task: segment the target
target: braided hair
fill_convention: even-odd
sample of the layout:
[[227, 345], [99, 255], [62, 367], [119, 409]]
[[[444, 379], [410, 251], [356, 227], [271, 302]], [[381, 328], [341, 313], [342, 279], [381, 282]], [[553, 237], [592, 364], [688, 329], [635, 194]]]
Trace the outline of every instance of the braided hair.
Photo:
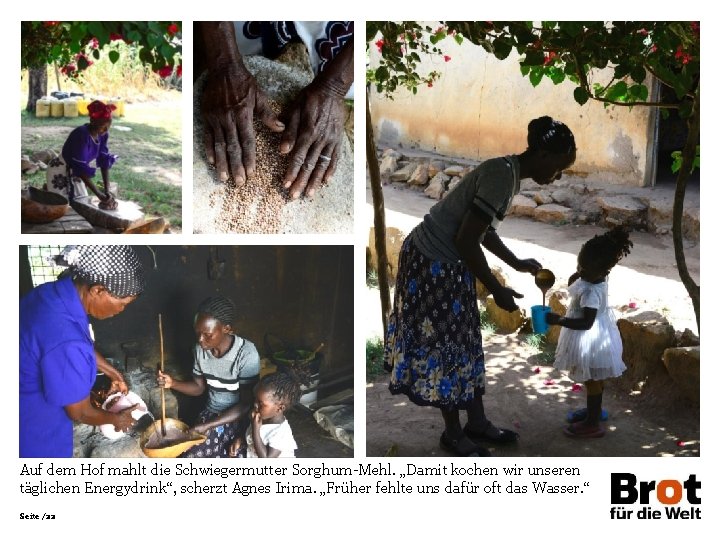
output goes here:
[[269, 391], [272, 395], [274, 399], [284, 404], [286, 409], [295, 405], [300, 399], [302, 392], [299, 380], [292, 372], [283, 370], [274, 372], [262, 378], [259, 383], [259, 387]]
[[205, 314], [212, 317], [224, 325], [232, 325], [235, 318], [235, 305], [228, 297], [209, 297], [202, 301], [197, 310], [197, 314]]
[[601, 235], [596, 235], [585, 243], [582, 247], [578, 256], [578, 260], [584, 267], [596, 269], [605, 273], [609, 272], [623, 257], [628, 255], [633, 244], [629, 237], [629, 231], [624, 227], [616, 227]]
[[576, 148], [574, 136], [570, 129], [562, 122], [555, 120], [548, 116], [542, 116], [542, 117], [534, 119], [528, 124], [528, 134], [527, 138], [528, 150], [532, 151], [543, 150], [555, 154], [571, 154]]

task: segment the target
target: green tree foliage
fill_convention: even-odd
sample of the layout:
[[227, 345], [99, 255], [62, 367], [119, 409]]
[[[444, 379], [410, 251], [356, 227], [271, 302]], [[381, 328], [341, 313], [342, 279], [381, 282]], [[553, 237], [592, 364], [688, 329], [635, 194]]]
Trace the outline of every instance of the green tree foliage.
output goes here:
[[35, 68], [50, 64], [57, 64], [66, 76], [77, 77], [105, 52], [113, 63], [118, 61], [120, 54], [116, 48], [105, 46], [117, 41], [123, 41], [135, 47], [141, 60], [162, 76], [168, 76], [176, 69], [175, 64], [181, 62], [181, 22], [102, 22], [98, 21], [76, 22], [46, 21], [23, 21], [21, 29], [21, 68]]
[[[420, 76], [417, 71], [422, 54], [444, 56], [440, 45], [445, 38], [452, 38], [458, 43], [468, 41], [483, 48], [500, 60], [506, 59], [514, 49], [520, 56], [520, 71], [536, 87], [545, 77], [556, 85], [568, 79], [577, 85], [572, 97], [581, 105], [591, 99], [620, 106], [647, 105], [679, 109], [684, 118], [689, 115], [700, 78], [699, 22], [544, 22], [537, 24], [526, 22], [457, 22], [447, 21], [434, 28], [414, 22], [367, 22], [367, 46], [376, 46], [381, 56], [378, 66], [368, 70], [368, 80], [380, 93], [391, 94], [401, 86], [416, 93], [418, 86], [431, 84], [440, 76], [436, 71]], [[648, 75], [652, 75], [674, 90], [674, 98], [666, 102], [649, 101]], [[613, 70], [610, 82], [593, 83], [593, 75], [605, 67]]]

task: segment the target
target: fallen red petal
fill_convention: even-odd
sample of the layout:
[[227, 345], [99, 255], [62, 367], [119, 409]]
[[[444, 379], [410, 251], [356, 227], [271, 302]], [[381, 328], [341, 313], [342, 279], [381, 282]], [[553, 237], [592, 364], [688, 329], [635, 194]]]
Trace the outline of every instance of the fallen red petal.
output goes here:
[[685, 442], [681, 440], [678, 440], [676, 444], [677, 444], [678, 447], [683, 447], [685, 446]]
[[537, 366], [534, 370], [534, 373], [539, 374], [541, 371], [542, 370], [538, 367]]
[[571, 391], [574, 392], [581, 392], [582, 390], [582, 385], [575, 383], [577, 384], [573, 384]]

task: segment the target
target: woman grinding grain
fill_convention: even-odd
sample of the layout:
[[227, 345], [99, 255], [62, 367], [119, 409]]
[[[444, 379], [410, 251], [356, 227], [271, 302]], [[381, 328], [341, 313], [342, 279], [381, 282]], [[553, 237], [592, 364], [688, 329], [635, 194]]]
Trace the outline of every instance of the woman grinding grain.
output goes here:
[[[108, 105], [100, 101], [93, 101], [87, 106], [90, 122], [74, 129], [69, 135], [62, 148], [61, 157], [51, 160], [46, 174], [47, 189], [61, 194], [71, 201], [79, 197], [88, 195], [88, 189], [100, 199], [99, 208], [109, 210], [117, 209], [117, 202], [109, 191], [109, 171], [118, 157], [110, 153], [107, 144], [109, 136], [108, 132], [112, 123], [112, 111], [116, 109], [116, 105]], [[92, 180], [96, 173], [96, 167], [90, 166], [93, 160], [100, 169], [103, 182], [102, 190], [98, 188]]]

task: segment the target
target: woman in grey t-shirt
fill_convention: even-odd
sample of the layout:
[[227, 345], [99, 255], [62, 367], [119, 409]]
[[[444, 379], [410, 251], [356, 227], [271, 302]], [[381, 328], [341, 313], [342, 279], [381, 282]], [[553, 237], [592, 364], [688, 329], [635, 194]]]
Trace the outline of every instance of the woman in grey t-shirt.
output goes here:
[[[492, 294], [497, 305], [510, 312], [518, 309], [514, 299], [523, 295], [500, 284], [490, 271], [483, 248], [494, 254], [517, 271], [534, 273], [542, 267], [535, 259], [520, 259], [505, 246], [496, 231], [519, 188], [521, 178], [531, 178], [540, 184], [548, 184], [560, 178], [561, 172], [575, 162], [576, 150], [573, 134], [565, 124], [545, 116], [531, 121], [528, 127], [528, 147], [522, 154], [490, 159], [466, 175], [457, 186], [435, 205], [404, 242], [400, 255], [393, 311], [389, 319], [385, 353], [386, 368], [391, 372], [390, 391], [395, 394], [405, 394], [414, 404], [437, 407], [441, 410], [445, 428], [440, 440], [441, 446], [455, 455], [491, 455], [478, 442], [511, 443], [518, 439], [518, 433], [495, 427], [485, 416], [482, 398], [485, 388], [485, 372], [475, 278], [479, 279]], [[468, 411], [468, 421], [463, 429], [459, 416], [460, 408]]]
[[207, 403], [199, 415], [193, 430], [207, 435], [206, 441], [185, 452], [181, 457], [228, 457], [228, 446], [240, 433], [238, 419], [247, 416], [254, 400], [253, 387], [258, 380], [260, 363], [258, 352], [252, 343], [233, 333], [232, 324], [235, 316], [234, 305], [230, 299], [222, 297], [210, 297], [201, 303], [196, 314], [194, 326], [198, 341], [194, 353], [193, 381], [178, 381], [160, 371], [157, 382], [161, 387], [170, 388], [187, 395], [198, 396], [208, 391]]

